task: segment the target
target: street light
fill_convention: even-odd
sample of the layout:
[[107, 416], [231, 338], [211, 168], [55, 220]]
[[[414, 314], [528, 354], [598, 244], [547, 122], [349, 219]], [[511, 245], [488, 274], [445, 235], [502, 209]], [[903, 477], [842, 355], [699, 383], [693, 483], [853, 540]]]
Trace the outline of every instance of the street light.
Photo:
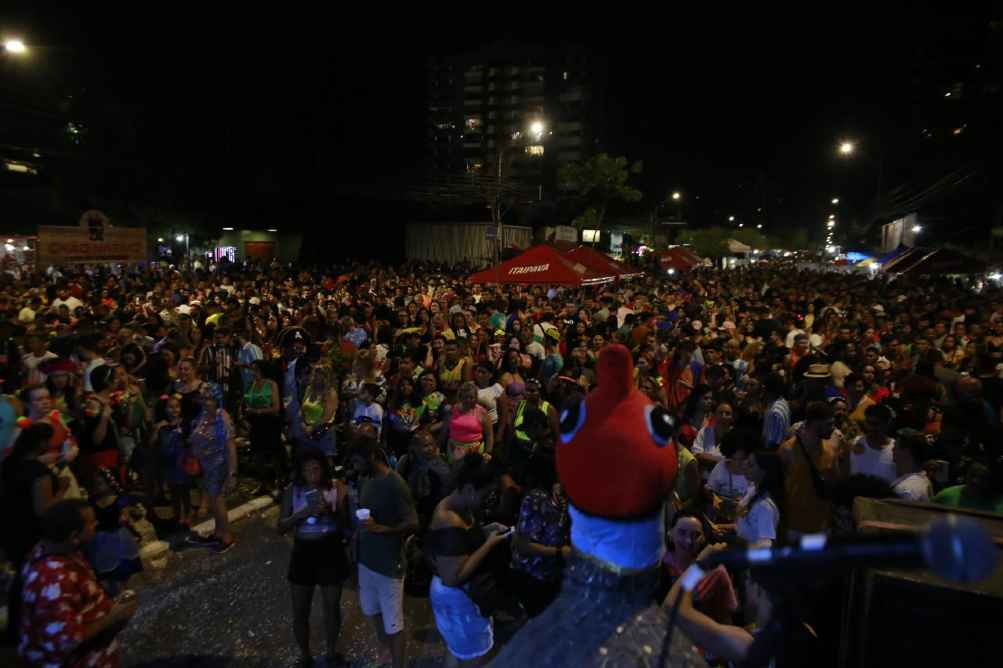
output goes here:
[[739, 223], [738, 226], [739, 228], [743, 228], [744, 227], [744, 223]]
[[831, 214], [830, 213], [829, 218], [830, 221], [835, 219], [835, 214]]
[[735, 215], [734, 217], [733, 215], [728, 217], [729, 222], [734, 222], [735, 220]]
[[762, 229], [763, 225], [760, 223], [761, 224], [757, 224], [757, 229]]
[[162, 237], [158, 237], [157, 240], [158, 243], [162, 243], [164, 242], [164, 238]]
[[681, 193], [678, 191], [674, 191], [671, 196], [674, 201], [679, 201], [681, 198]]
[[[497, 239], [499, 246], [504, 243], [504, 229], [501, 208], [501, 198], [503, 178], [503, 168], [506, 152], [522, 138], [522, 131], [516, 131], [511, 136], [511, 142], [499, 142], [497, 156], [496, 193], [493, 204], [491, 205], [492, 217], [497, 229]], [[546, 127], [544, 120], [539, 119], [531, 121], [527, 129], [534, 142], [542, 142]], [[542, 201], [542, 185], [539, 197]]]
[[840, 200], [839, 199], [838, 197], [834, 197], [836, 198], [832, 198], [831, 203], [833, 205], [838, 205]]
[[841, 155], [847, 156], [852, 155], [855, 151], [856, 147], [854, 142], [850, 141], [842, 141], [839, 145], [838, 150]]
[[179, 235], [176, 235], [176, 242], [180, 243], [184, 242], [185, 238], [185, 235], [181, 234], [177, 234]]
[[918, 233], [922, 231], [922, 226], [918, 225], [914, 225], [910, 230], [914, 233]]
[[8, 38], [3, 43], [4, 50], [8, 53], [14, 55], [26, 55], [28, 50], [26, 45], [21, 39], [15, 38]]

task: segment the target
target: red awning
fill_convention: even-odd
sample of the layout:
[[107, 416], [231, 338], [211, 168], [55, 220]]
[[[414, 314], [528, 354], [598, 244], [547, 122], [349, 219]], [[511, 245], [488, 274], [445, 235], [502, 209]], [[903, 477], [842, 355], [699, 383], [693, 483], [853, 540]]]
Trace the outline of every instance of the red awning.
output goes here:
[[664, 269], [674, 269], [678, 271], [687, 271], [700, 264], [703, 260], [690, 250], [680, 246], [657, 251], [654, 253], [659, 259], [660, 266]]
[[565, 256], [584, 265], [596, 273], [602, 275], [612, 275], [621, 279], [632, 278], [642, 276], [644, 272], [628, 266], [614, 260], [605, 254], [587, 246], [581, 245], [563, 253]]
[[599, 284], [614, 281], [615, 275], [611, 273], [600, 274], [590, 269], [581, 263], [566, 257], [549, 245], [538, 245], [528, 249], [519, 256], [472, 275], [468, 279], [473, 283], [524, 284], [550, 284], [575, 286]]

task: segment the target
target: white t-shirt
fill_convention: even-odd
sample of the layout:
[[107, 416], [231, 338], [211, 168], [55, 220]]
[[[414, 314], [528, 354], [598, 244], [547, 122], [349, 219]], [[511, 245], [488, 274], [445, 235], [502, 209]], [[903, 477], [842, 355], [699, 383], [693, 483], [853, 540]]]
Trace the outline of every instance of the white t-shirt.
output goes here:
[[72, 315], [76, 309], [83, 306], [83, 302], [72, 295], [65, 300], [62, 300], [58, 298], [54, 300], [51, 305], [53, 309], [58, 310], [63, 305], [67, 306]]
[[618, 328], [623, 327], [627, 315], [634, 314], [634, 310], [626, 306], [621, 306], [617, 311], [617, 318]]
[[888, 444], [877, 450], [868, 446], [867, 436], [860, 436], [851, 448], [850, 461], [850, 475], [863, 474], [873, 476], [881, 479], [891, 484], [898, 478], [897, 470], [894, 460], [894, 450], [895, 440], [890, 438]]
[[492, 424], [497, 424], [498, 420], [497, 403], [497, 399], [505, 393], [504, 389], [500, 384], [496, 383], [486, 388], [482, 388], [478, 389], [478, 403], [487, 410]]
[[729, 472], [726, 461], [722, 460], [717, 463], [710, 474], [707, 483], [708, 487], [717, 495], [726, 498], [736, 500], [743, 498], [754, 485], [743, 475]]
[[99, 357], [97, 357], [87, 364], [84, 371], [84, 390], [88, 392], [94, 392], [91, 382], [91, 372], [96, 368], [106, 363], [104, 359]]
[[736, 531], [739, 537], [748, 544], [760, 543], [767, 540], [771, 542], [776, 540], [780, 516], [779, 510], [770, 496], [767, 494], [756, 500], [750, 508], [748, 513], [739, 518], [736, 525]]
[[795, 329], [788, 332], [786, 336], [785, 342], [785, 346], [789, 349], [793, 349], [794, 347], [796, 337], [805, 333], [802, 329]]
[[42, 356], [38, 357], [31, 353], [27, 354], [21, 359], [27, 372], [27, 380], [28, 384], [33, 384], [44, 383], [47, 377], [45, 374], [38, 370], [39, 365], [47, 360], [56, 359], [58, 356], [50, 351], [46, 351]]
[[545, 359], [546, 355], [546, 351], [543, 345], [535, 341], [533, 341], [526, 346], [526, 353], [539, 360]]
[[928, 502], [932, 494], [932, 486], [930, 480], [924, 472], [919, 472], [908, 474], [896, 480], [892, 485], [896, 496], [902, 499], [911, 501]]
[[720, 449], [720, 445], [717, 438], [716, 429], [712, 426], [703, 426], [698, 432], [691, 447], [691, 451], [695, 454], [700, 454], [711, 455], [719, 458], [723, 458]]

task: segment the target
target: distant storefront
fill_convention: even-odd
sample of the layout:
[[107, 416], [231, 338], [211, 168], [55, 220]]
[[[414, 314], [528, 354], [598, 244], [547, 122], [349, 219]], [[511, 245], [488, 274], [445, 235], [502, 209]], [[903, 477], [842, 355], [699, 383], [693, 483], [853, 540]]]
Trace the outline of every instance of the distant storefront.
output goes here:
[[131, 263], [147, 261], [146, 228], [126, 228], [113, 226], [107, 217], [99, 211], [92, 210], [84, 213], [77, 226], [38, 226], [36, 261], [40, 266], [78, 264], [115, 263]]

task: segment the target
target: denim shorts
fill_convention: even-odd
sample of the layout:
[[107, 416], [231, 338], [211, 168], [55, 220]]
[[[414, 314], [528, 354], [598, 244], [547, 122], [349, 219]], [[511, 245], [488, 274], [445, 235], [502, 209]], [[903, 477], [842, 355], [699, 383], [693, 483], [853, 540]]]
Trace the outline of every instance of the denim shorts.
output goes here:
[[430, 600], [437, 627], [449, 650], [457, 659], [465, 661], [481, 657], [489, 653], [494, 645], [492, 621], [483, 617], [476, 605], [462, 588], [445, 586], [438, 576], [433, 576], [430, 587]]

